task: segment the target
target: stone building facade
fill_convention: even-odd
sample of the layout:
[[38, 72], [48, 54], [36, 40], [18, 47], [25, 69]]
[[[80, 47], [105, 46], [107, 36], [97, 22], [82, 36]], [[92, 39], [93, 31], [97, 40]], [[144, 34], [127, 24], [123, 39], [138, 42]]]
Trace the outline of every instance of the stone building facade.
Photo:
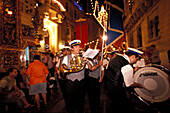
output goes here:
[[[79, 19], [84, 17], [83, 10], [76, 4], [75, 4], [74, 0], [18, 0], [0, 0], [0, 22], [3, 24], [0, 24], [0, 58], [1, 56], [0, 63], [0, 72], [5, 70], [11, 66], [18, 67], [26, 64], [26, 53], [28, 55], [30, 63], [33, 59], [33, 54], [41, 54], [41, 52], [45, 52], [50, 49], [54, 53], [58, 52], [63, 46], [68, 44], [71, 39], [75, 39], [75, 21]], [[30, 48], [26, 51], [27, 46]]]
[[156, 47], [159, 51], [161, 53], [159, 53], [161, 61], [161, 65], [162, 65], [170, 69], [170, 65], [169, 61], [168, 52], [170, 49], [170, 19], [169, 21], [170, 15], [170, 1], [168, 0], [124, 0], [124, 10], [123, 21], [123, 25], [125, 32], [127, 35], [127, 41], [129, 46], [132, 47], [137, 48], [142, 47], [143, 50], [147, 49], [145, 48], [153, 44], [157, 46]]

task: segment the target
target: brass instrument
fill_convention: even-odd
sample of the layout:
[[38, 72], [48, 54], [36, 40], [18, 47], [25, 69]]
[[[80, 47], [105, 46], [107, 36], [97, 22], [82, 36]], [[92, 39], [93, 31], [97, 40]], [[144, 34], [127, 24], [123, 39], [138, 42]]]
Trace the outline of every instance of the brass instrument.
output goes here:
[[122, 54], [124, 54], [127, 50], [128, 52], [128, 46], [127, 42], [124, 42], [121, 46], [120, 48], [119, 46], [119, 53]]
[[83, 61], [81, 56], [79, 55], [74, 56], [69, 62], [70, 66], [70, 69], [67, 65], [63, 64], [61, 65], [59, 69], [60, 71], [60, 76], [63, 78], [61, 79], [66, 79], [68, 74], [71, 73], [78, 72], [84, 69], [86, 64], [87, 63]]

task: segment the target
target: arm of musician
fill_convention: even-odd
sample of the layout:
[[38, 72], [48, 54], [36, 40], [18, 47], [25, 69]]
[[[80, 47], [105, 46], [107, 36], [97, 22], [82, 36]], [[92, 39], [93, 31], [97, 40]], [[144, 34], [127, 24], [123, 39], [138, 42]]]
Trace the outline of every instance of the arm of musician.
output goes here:
[[143, 84], [137, 83], [134, 82], [134, 83], [130, 85], [130, 87], [135, 88], [142, 88], [146, 90], [151, 94], [153, 93], [151, 92], [153, 91], [149, 90], [143, 86], [141, 85]]
[[55, 67], [56, 73], [59, 74], [59, 70], [58, 67]]
[[143, 85], [135, 82], [134, 83], [130, 85], [130, 87], [137, 88], [145, 88], [142, 86]]
[[97, 69], [99, 67], [103, 65], [103, 61], [99, 61], [99, 63], [97, 65], [93, 66], [92, 65], [92, 70], [90, 71], [93, 71]]
[[89, 61], [87, 61], [88, 69], [91, 70], [92, 70], [92, 66]]
[[134, 71], [137, 71], [139, 68], [137, 65], [134, 69]]
[[58, 59], [58, 61], [55, 67], [55, 69], [58, 75], [59, 75], [59, 67], [60, 59]]
[[104, 69], [102, 72], [102, 76], [100, 77], [99, 82], [103, 82], [102, 81], [104, 77]]

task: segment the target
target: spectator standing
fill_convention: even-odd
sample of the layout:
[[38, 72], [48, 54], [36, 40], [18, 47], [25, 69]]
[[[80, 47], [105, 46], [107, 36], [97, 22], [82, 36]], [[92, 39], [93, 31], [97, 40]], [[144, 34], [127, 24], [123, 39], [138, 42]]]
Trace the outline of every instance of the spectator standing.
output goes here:
[[143, 55], [145, 59], [146, 64], [152, 63], [151, 62], [151, 57], [150, 46], [145, 48], [147, 49], [145, 50]]
[[17, 87], [24, 92], [26, 96], [25, 96], [28, 101], [31, 102], [31, 98], [32, 99], [30, 95], [29, 94], [29, 80], [27, 75], [26, 74], [26, 67], [22, 66], [19, 68], [19, 70], [18, 74], [16, 78]]
[[159, 64], [160, 66], [161, 62], [160, 57], [159, 58], [159, 53], [158, 48], [157, 50], [155, 45], [151, 45], [150, 47], [151, 51], [150, 50], [151, 56], [151, 60], [152, 64]]
[[47, 86], [47, 82], [46, 78], [49, 72], [48, 71], [46, 67], [43, 63], [38, 60], [40, 60], [40, 56], [39, 55], [35, 55], [34, 58], [34, 62], [33, 62], [29, 65], [26, 73], [29, 77], [30, 81], [29, 83], [30, 87], [29, 92], [30, 95], [34, 95], [35, 96], [35, 100], [37, 105], [37, 109], [40, 110], [40, 104], [39, 99], [40, 101], [39, 94], [43, 95], [42, 96], [44, 101], [44, 105], [47, 106], [46, 94], [47, 92], [46, 88]]
[[45, 53], [42, 53], [42, 63], [46, 64], [45, 63], [47, 62], [47, 58]]
[[47, 68], [49, 71], [50, 76], [54, 77], [53, 66], [53, 60], [50, 54], [50, 53], [47, 52], [46, 55], [47, 59], [46, 64], [47, 62]]

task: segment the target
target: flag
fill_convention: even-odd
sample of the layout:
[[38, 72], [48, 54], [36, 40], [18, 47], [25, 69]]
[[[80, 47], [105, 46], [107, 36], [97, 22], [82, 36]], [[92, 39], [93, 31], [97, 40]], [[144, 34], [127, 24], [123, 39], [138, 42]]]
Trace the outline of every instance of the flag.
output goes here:
[[107, 34], [106, 32], [108, 39], [106, 40], [106, 44], [108, 47], [113, 44], [120, 39], [124, 37], [123, 26], [122, 20], [123, 10], [120, 6], [119, 4], [121, 3], [112, 2], [107, 0], [108, 1], [105, 1], [106, 6], [108, 14], [107, 30]]

